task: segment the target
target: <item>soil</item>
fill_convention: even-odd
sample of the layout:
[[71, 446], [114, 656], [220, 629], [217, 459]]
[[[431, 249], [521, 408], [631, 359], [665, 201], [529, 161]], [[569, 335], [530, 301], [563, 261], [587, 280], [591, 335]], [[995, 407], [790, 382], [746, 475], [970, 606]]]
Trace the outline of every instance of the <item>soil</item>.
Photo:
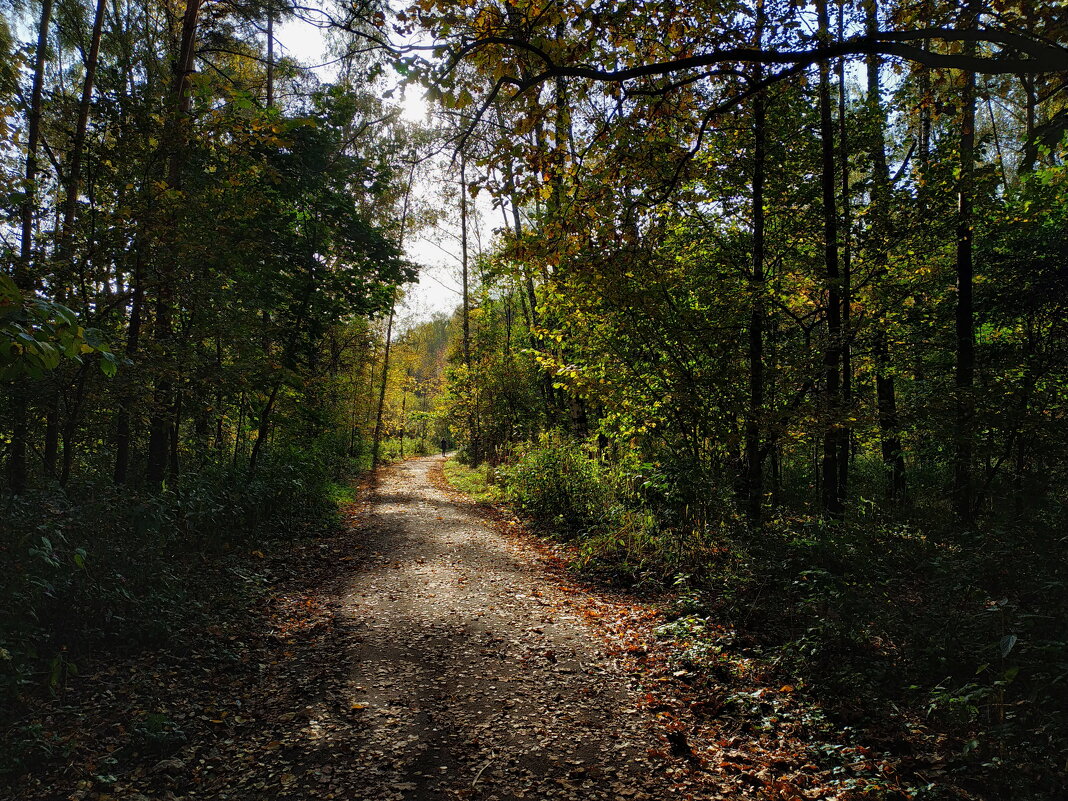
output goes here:
[[446, 487], [441, 456], [411, 459], [381, 470], [348, 513], [349, 525], [332, 535], [250, 552], [232, 580], [265, 582], [259, 601], [239, 615], [220, 607], [213, 624], [193, 632], [177, 632], [168, 646], [125, 656], [103, 655], [52, 699], [41, 698], [26, 713], [40, 742], [40, 760], [21, 777], [0, 777], [0, 799], [71, 799], [75, 801], [144, 801], [337, 799], [379, 801], [454, 799], [632, 799], [714, 797], [694, 787], [713, 775], [691, 767], [694, 756], [683, 734], [670, 732], [671, 714], [638, 682], [662, 681], [636, 670], [647, 645], [627, 644], [637, 630], [646, 643], [656, 612], [577, 584], [551, 550], [511, 520]]
[[406, 461], [385, 472], [374, 491], [361, 536], [368, 557], [344, 592], [342, 623], [349, 636], [351, 697], [363, 723], [348, 733], [360, 745], [355, 779], [375, 789], [360, 797], [387, 799], [485, 798], [503, 801], [581, 796], [586, 799], [647, 798], [666, 792], [668, 784], [648, 752], [660, 747], [638, 709], [635, 688], [541, 562], [539, 553], [521, 538], [502, 535], [476, 506], [446, 491], [430, 475], [441, 471], [440, 456]]

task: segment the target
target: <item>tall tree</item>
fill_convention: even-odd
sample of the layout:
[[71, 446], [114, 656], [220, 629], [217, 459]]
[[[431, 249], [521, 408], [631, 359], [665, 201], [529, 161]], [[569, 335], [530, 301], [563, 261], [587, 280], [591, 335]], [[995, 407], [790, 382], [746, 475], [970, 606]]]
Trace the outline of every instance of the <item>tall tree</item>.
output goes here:
[[[889, 221], [891, 206], [890, 178], [885, 139], [886, 120], [881, 98], [882, 89], [880, 59], [876, 54], [867, 58], [867, 105], [871, 126], [872, 221], [873, 255], [876, 273], [875, 288], [885, 293], [890, 228]], [[876, 400], [882, 462], [884, 466], [887, 498], [893, 505], [904, 498], [906, 479], [904, 457], [899, 430], [896, 387], [891, 365], [886, 324], [881, 318], [875, 324], [873, 355], [875, 362]], [[866, 30], [871, 34], [878, 30], [878, 0], [865, 0]], [[884, 318], [888, 310], [886, 297], [880, 297], [877, 315]]]
[[[38, 37], [34, 58], [33, 77], [27, 116], [27, 138], [24, 177], [24, 197], [21, 207], [21, 224], [19, 257], [15, 266], [14, 279], [17, 287], [28, 294], [37, 288], [33, 272], [34, 250], [34, 229], [38, 192], [38, 151], [40, 139], [44, 80], [49, 32], [54, 0], [42, 0], [38, 26]], [[13, 420], [8, 467], [10, 488], [16, 492], [22, 492], [27, 486], [27, 466], [28, 406], [26, 388], [20, 386], [13, 389]]]
[[[959, 172], [957, 193], [956, 248], [956, 293], [955, 322], [956, 360], [954, 390], [955, 403], [953, 475], [953, 507], [958, 520], [966, 524], [972, 521], [974, 492], [972, 471], [975, 401], [973, 395], [975, 364], [974, 304], [973, 297], [974, 272], [973, 253], [974, 228], [973, 207], [974, 202], [976, 73], [967, 70], [962, 73], [960, 137], [959, 142]], [[978, 0], [969, 0], [960, 11], [960, 26], [966, 29], [976, 27], [980, 18]], [[964, 47], [966, 54], [974, 58], [977, 48], [976, 42], [967, 42]]]
[[[823, 512], [832, 517], [843, 516], [845, 486], [840, 462], [843, 452], [842, 441], [845, 430], [842, 424], [842, 352], [843, 342], [842, 319], [842, 286], [839, 265], [839, 247], [836, 186], [838, 182], [836, 164], [834, 125], [831, 104], [830, 65], [825, 59], [819, 65], [818, 105], [820, 121], [824, 272], [826, 299], [826, 342], [824, 346], [823, 413], [825, 417], [821, 471]], [[831, 38], [827, 0], [817, 0], [818, 36], [825, 46], [830, 46]]]
[[[760, 525], [764, 492], [764, 455], [760, 423], [764, 410], [765, 254], [765, 193], [767, 101], [766, 94], [757, 94], [751, 102], [753, 119], [753, 166], [751, 212], [752, 220], [752, 295], [748, 334], [749, 402], [745, 428], [745, 480], [746, 514], [751, 525]], [[758, 48], [762, 47], [766, 17], [764, 0], [758, 0], [755, 10], [753, 44]], [[763, 67], [757, 64], [752, 67], [752, 84], [759, 85], [763, 79]]]

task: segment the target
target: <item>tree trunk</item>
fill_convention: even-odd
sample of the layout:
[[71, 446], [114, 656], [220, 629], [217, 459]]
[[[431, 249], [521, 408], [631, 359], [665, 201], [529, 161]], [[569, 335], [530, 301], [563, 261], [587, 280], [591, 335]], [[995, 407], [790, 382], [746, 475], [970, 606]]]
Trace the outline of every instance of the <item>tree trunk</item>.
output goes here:
[[[899, 429], [895, 383], [892, 373], [886, 331], [881, 327], [875, 331], [873, 347], [877, 412], [880, 435], [881, 456], [884, 468], [887, 498], [892, 505], [904, 500], [906, 481], [905, 467]], [[880, 57], [873, 55], [867, 58], [867, 101], [871, 122], [872, 138], [871, 149], [873, 184], [872, 200], [875, 207], [872, 224], [877, 251], [874, 255], [877, 289], [887, 274], [887, 244], [889, 236], [888, 216], [890, 212], [890, 180], [884, 140], [885, 117], [881, 103]], [[866, 28], [870, 35], [878, 30], [878, 0], [866, 0]]]
[[66, 486], [72, 472], [76, 438], [78, 429], [78, 423], [85, 398], [89, 369], [86, 365], [79, 366], [73, 401], [69, 403], [67, 417], [62, 432], [63, 447], [62, 466], [59, 479], [62, 486]]
[[[961, 95], [962, 113], [960, 132], [957, 229], [955, 337], [956, 345], [953, 483], [953, 508], [957, 520], [964, 525], [971, 524], [974, 515], [973, 500], [974, 491], [972, 473], [974, 422], [974, 400], [973, 395], [974, 373], [973, 246], [973, 209], [975, 138], [975, 101], [976, 77], [974, 72], [964, 72]], [[978, 5], [976, 0], [970, 0], [962, 13], [961, 28], [971, 28], [978, 22]], [[974, 43], [965, 43], [965, 51], [973, 56], [977, 48]]]
[[[755, 527], [760, 525], [763, 502], [763, 459], [760, 422], [764, 403], [764, 332], [765, 322], [764, 293], [765, 225], [764, 194], [766, 159], [766, 97], [759, 93], [753, 100], [754, 161], [752, 187], [752, 223], [753, 229], [751, 277], [752, 306], [750, 314], [748, 338], [749, 386], [749, 405], [745, 426], [745, 489], [746, 515], [750, 525]], [[764, 0], [758, 0], [756, 8], [755, 47], [761, 48], [765, 18]], [[752, 83], [759, 84], [763, 77], [762, 65], [753, 66]]]
[[467, 194], [466, 173], [466, 154], [461, 150], [460, 155], [460, 191], [461, 235], [462, 300], [462, 350], [464, 363], [466, 367], [470, 368], [471, 359], [470, 352], [469, 303], [468, 228], [467, 208], [466, 199]]
[[36, 288], [37, 281], [32, 273], [34, 224], [36, 216], [36, 187], [38, 168], [38, 151], [43, 100], [43, 86], [48, 34], [54, 0], [42, 0], [37, 46], [35, 54], [33, 80], [27, 122], [27, 151], [24, 176], [25, 194], [21, 207], [21, 224], [20, 255], [14, 275], [16, 284], [25, 292], [32, 291]]
[[274, 63], [273, 59], [274, 43], [274, 7], [268, 2], [267, 15], [267, 48], [266, 79], [266, 106], [269, 110], [274, 107], [275, 100], [274, 95]]
[[255, 473], [260, 453], [267, 436], [270, 424], [270, 417], [282, 382], [278, 381], [273, 386], [264, 407], [257, 429], [257, 435], [253, 445], [250, 457], [249, 470], [250, 475]]
[[85, 73], [79, 105], [77, 123], [72, 143], [60, 241], [60, 260], [70, 258], [74, 224], [81, 184], [81, 174], [86, 134], [98, 60], [106, 0], [97, 0], [89, 51], [85, 63]]
[[[377, 469], [380, 459], [380, 447], [383, 430], [383, 421], [385, 398], [387, 387], [391, 346], [392, 328], [396, 302], [395, 297], [390, 307], [386, 332], [381, 383], [376, 414], [376, 420], [372, 440], [372, 457], [371, 470]], [[403, 203], [399, 231], [398, 242], [399, 246], [403, 251], [409, 208], [410, 196], [414, 179], [414, 174], [416, 163], [413, 162], [409, 172]], [[464, 275], [466, 280], [466, 238], [464, 238]], [[371, 367], [371, 382], [372, 388], [374, 381], [374, 366], [372, 360]], [[464, 296], [466, 301], [466, 282]]]
[[1026, 99], [1025, 110], [1025, 128], [1024, 145], [1018, 172], [1021, 175], [1033, 173], [1037, 159], [1037, 143], [1035, 139], [1035, 135], [1038, 98], [1035, 85], [1037, 78], [1033, 75], [1022, 75], [1020, 80], [1024, 90]]
[[388, 381], [392, 330], [395, 307], [395, 302], [390, 309], [387, 325], [384, 350], [382, 374], [376, 414], [376, 419], [372, 442], [372, 457], [371, 470], [378, 468], [380, 458], [380, 447], [383, 430], [384, 405]]
[[408, 388], [407, 384], [408, 380], [407, 374], [402, 384], [402, 401], [401, 416], [400, 443], [399, 458], [404, 459], [404, 442], [407, 431], [406, 428], [406, 413]]
[[[21, 227], [20, 254], [15, 266], [14, 281], [22, 292], [29, 294], [35, 290], [37, 282], [32, 272], [34, 223], [36, 207], [36, 187], [38, 167], [37, 152], [40, 136], [44, 73], [48, 34], [54, 0], [42, 0], [37, 47], [35, 53], [34, 74], [27, 123], [27, 151], [24, 176], [25, 196], [21, 208]], [[17, 494], [24, 491], [27, 485], [27, 467], [26, 460], [29, 416], [27, 390], [24, 384], [19, 384], [12, 389], [12, 435], [9, 449], [8, 476], [10, 489]]]
[[43, 460], [44, 471], [46, 475], [55, 478], [59, 447], [60, 390], [55, 384], [55, 376], [53, 380], [48, 382], [44, 389], [46, 397], [45, 404], [45, 426]]
[[[827, 340], [824, 347], [824, 410], [825, 424], [823, 437], [821, 506], [824, 514], [833, 518], [841, 518], [844, 510], [839, 457], [841, 450], [841, 353], [842, 331], [841, 306], [841, 280], [838, 257], [838, 225], [836, 207], [836, 177], [834, 133], [830, 94], [830, 66], [826, 60], [819, 64], [818, 102], [820, 118], [822, 163], [821, 174], [823, 209], [825, 281], [827, 293]], [[819, 34], [823, 44], [830, 44], [827, 0], [818, 0], [817, 5]]]
[[[119, 485], [127, 483], [131, 440], [130, 399], [123, 396], [120, 400], [116, 421], [115, 446], [115, 463], [113, 475], [113, 482]], [[144, 298], [139, 238], [135, 238], [135, 244], [132, 305], [130, 319], [127, 331], [127, 340], [125, 355], [128, 360], [132, 360], [138, 351], [142, 321]]]
[[[60, 268], [71, 267], [73, 232], [78, 197], [80, 192], [83, 155], [105, 11], [105, 0], [97, 0], [89, 50], [84, 59], [85, 71], [74, 136], [72, 140], [64, 201], [57, 245], [57, 261]], [[46, 474], [55, 475], [59, 435], [59, 393], [57, 387], [48, 387], [44, 459]], [[69, 439], [66, 426], [63, 433], [64, 445], [63, 476], [60, 483], [65, 484], [69, 473], [71, 462], [67, 455], [67, 443]]]
[[[176, 291], [173, 255], [157, 259], [154, 339], [160, 344], [164, 362], [163, 375], [156, 383], [155, 395], [150, 423], [150, 432], [146, 478], [149, 485], [159, 488], [162, 484], [170, 461], [170, 449], [172, 434], [169, 413], [176, 403], [172, 378], [167, 373], [172, 361], [174, 347], [173, 312]], [[170, 121], [168, 173], [168, 183], [171, 189], [180, 188], [192, 97], [189, 86], [194, 67], [196, 34], [201, 0], [187, 0], [184, 14], [178, 59], [175, 66], [174, 93], [176, 108]]]
[[[851, 256], [851, 227], [850, 170], [847, 129], [847, 105], [845, 73], [845, 60], [839, 57], [837, 67], [839, 130], [838, 148], [841, 174], [842, 209], [841, 296], [842, 320], [842, 332], [840, 353], [842, 374], [842, 407], [847, 417], [852, 413], [853, 399], [851, 349], [852, 334], [851, 327]], [[838, 471], [839, 493], [843, 499], [848, 498], [848, 482], [851, 459], [852, 430], [847, 420], [842, 422], [839, 437]], [[838, 34], [840, 40], [845, 38], [844, 2], [839, 2], [838, 7]]]

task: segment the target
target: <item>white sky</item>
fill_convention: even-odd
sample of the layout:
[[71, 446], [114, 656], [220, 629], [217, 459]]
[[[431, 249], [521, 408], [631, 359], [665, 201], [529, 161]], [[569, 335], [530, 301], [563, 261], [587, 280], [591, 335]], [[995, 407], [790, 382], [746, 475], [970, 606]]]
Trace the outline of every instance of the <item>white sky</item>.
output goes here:
[[[401, 329], [426, 319], [437, 313], [451, 313], [461, 302], [459, 226], [459, 209], [455, 208], [437, 228], [423, 231], [404, 244], [409, 258], [421, 267], [417, 284], [407, 286], [404, 308], [397, 310]], [[306, 64], [321, 64], [327, 60], [324, 32], [314, 25], [290, 19], [275, 32], [279, 52]], [[482, 192], [475, 203], [469, 203], [469, 213], [473, 219], [469, 236], [469, 254], [473, 273], [473, 259], [480, 249], [488, 249], [494, 227], [489, 216], [491, 209], [488, 198]], [[420, 89], [411, 86], [400, 101], [405, 118], [415, 122], [426, 121], [429, 109]], [[440, 176], [432, 175], [421, 187], [423, 201], [439, 206], [445, 202], [441, 193]], [[319, 73], [322, 80], [329, 81], [335, 71], [332, 66], [320, 67]]]

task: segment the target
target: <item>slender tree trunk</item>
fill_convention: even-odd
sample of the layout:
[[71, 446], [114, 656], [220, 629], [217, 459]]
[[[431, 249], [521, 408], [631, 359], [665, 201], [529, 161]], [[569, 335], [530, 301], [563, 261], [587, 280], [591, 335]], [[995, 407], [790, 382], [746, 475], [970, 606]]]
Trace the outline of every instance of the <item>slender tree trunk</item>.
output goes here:
[[1025, 129], [1024, 146], [1018, 173], [1022, 175], [1033, 173], [1037, 159], [1037, 143], [1035, 139], [1036, 120], [1038, 99], [1035, 84], [1036, 78], [1032, 75], [1022, 75], [1020, 80], [1024, 90], [1026, 99], [1025, 108]]
[[60, 391], [54, 384], [54, 377], [45, 388], [46, 399], [44, 447], [43, 458], [44, 470], [47, 476], [55, 477], [59, 448]]
[[266, 89], [266, 107], [269, 109], [274, 107], [274, 62], [273, 58], [274, 46], [274, 7], [268, 2], [267, 13], [267, 40]]
[[[842, 371], [842, 409], [849, 415], [853, 409], [853, 376], [851, 356], [852, 333], [851, 328], [852, 274], [850, 175], [847, 122], [847, 102], [844, 58], [839, 58], [837, 68], [839, 128], [839, 146], [842, 198], [841, 269], [842, 337], [840, 354]], [[852, 453], [852, 428], [843, 421], [840, 432], [838, 463], [839, 481], [839, 492], [843, 500], [848, 497], [849, 470]], [[840, 41], [845, 38], [844, 2], [838, 2], [838, 33]]]
[[184, 414], [184, 401], [183, 392], [180, 388], [176, 394], [173, 410], [173, 416], [170, 426], [169, 434], [168, 481], [177, 482], [180, 472], [180, 442], [181, 424]]
[[408, 390], [407, 385], [408, 376], [406, 374], [402, 387], [402, 401], [399, 458], [404, 459], [404, 442], [407, 431], [406, 428], [406, 411]]
[[[36, 189], [38, 166], [38, 148], [40, 136], [44, 74], [49, 28], [54, 0], [42, 0], [37, 47], [35, 54], [34, 73], [27, 123], [27, 151], [24, 176], [25, 196], [21, 208], [21, 233], [19, 258], [15, 264], [14, 281], [21, 291], [28, 294], [35, 290], [37, 281], [33, 275], [34, 224], [36, 216]], [[29, 430], [28, 420], [29, 416], [27, 389], [23, 383], [12, 389], [12, 435], [9, 451], [8, 472], [9, 486], [15, 494], [24, 491], [27, 485], [27, 441]]]
[[[522, 306], [527, 317], [528, 328], [532, 348], [540, 349], [540, 338], [536, 332], [540, 326], [535, 285], [532, 271], [522, 264], [520, 268], [522, 285], [525, 296], [521, 293]], [[539, 370], [540, 378], [538, 385], [546, 417], [551, 426], [555, 416], [555, 398], [552, 377], [543, 370]], [[523, 230], [519, 204], [513, 195], [511, 201], [512, 222], [517, 240], [521, 238]], [[510, 167], [506, 177], [507, 186], [514, 188], [515, 179]], [[500, 121], [500, 114], [498, 108], [498, 120]]]
[[34, 291], [37, 281], [32, 273], [34, 234], [36, 210], [38, 163], [38, 152], [43, 101], [43, 86], [49, 28], [54, 0], [42, 0], [30, 103], [27, 119], [27, 151], [24, 176], [25, 194], [21, 207], [20, 257], [17, 263], [14, 277], [17, 285], [24, 291]]
[[376, 418], [372, 442], [372, 461], [371, 465], [372, 471], [378, 467], [380, 460], [380, 447], [383, 429], [384, 406], [389, 374], [392, 328], [395, 308], [395, 304], [391, 306], [388, 318], [384, 349], [382, 373], [377, 407]]
[[[974, 185], [976, 77], [974, 72], [964, 72], [961, 96], [962, 114], [960, 130], [957, 229], [955, 334], [956, 344], [953, 497], [954, 513], [960, 523], [967, 525], [972, 523], [974, 490], [972, 472], [974, 423], [974, 400], [973, 395], [974, 369], [973, 248], [973, 199]], [[961, 28], [971, 28], [978, 22], [978, 2], [970, 0], [962, 13]], [[975, 43], [965, 43], [965, 50], [970, 56], [976, 53]]]
[[238, 465], [242, 448], [245, 408], [245, 393], [242, 391], [239, 396], [238, 413], [237, 424], [235, 430], [234, 445], [232, 459], [232, 463], [235, 470]]
[[372, 411], [375, 407], [374, 401], [375, 395], [375, 361], [374, 363], [375, 354], [373, 350], [370, 355], [371, 361], [369, 367], [369, 373], [367, 395], [367, 401], [364, 419], [365, 424], [369, 423], [372, 415]]
[[85, 398], [89, 370], [85, 364], [79, 367], [75, 386], [74, 399], [70, 402], [66, 421], [62, 430], [63, 449], [61, 473], [59, 478], [61, 486], [67, 486], [72, 471], [78, 427], [78, 423]]
[[[380, 448], [383, 431], [383, 422], [385, 399], [387, 389], [390, 363], [392, 328], [394, 317], [396, 300], [395, 297], [390, 307], [384, 348], [382, 376], [372, 440], [372, 471], [378, 467], [380, 460]], [[409, 174], [404, 196], [398, 241], [403, 250], [404, 244], [410, 196], [414, 177], [415, 163], [413, 162]], [[466, 238], [464, 242], [465, 268], [466, 279]], [[373, 384], [373, 363], [372, 365], [372, 386]], [[466, 298], [466, 283], [465, 285], [465, 300]]]
[[[822, 162], [821, 175], [823, 208], [825, 280], [827, 291], [827, 339], [824, 352], [824, 404], [825, 425], [821, 466], [822, 480], [822, 510], [825, 515], [835, 518], [841, 518], [844, 511], [839, 456], [841, 449], [841, 354], [842, 332], [841, 297], [842, 288], [838, 256], [838, 228], [836, 194], [837, 181], [835, 159], [834, 132], [830, 92], [830, 67], [828, 61], [822, 61], [819, 66], [818, 102], [820, 118]], [[830, 42], [827, 0], [817, 0], [817, 9], [820, 38], [825, 44]]]
[[257, 429], [257, 434], [251, 452], [249, 466], [249, 473], [254, 474], [256, 470], [260, 453], [266, 440], [270, 425], [270, 420], [282, 381], [277, 381], [273, 386], [264, 407]]
[[[875, 206], [872, 224], [875, 242], [876, 288], [880, 288], [887, 274], [887, 242], [889, 237], [890, 189], [889, 167], [886, 158], [884, 132], [886, 122], [881, 102], [880, 57], [873, 55], [867, 58], [867, 102], [872, 133], [871, 151], [873, 183], [872, 201]], [[892, 505], [904, 499], [906, 483], [905, 465], [899, 431], [895, 381], [892, 374], [886, 330], [880, 325], [874, 333], [873, 354], [875, 365], [876, 402], [880, 435], [881, 455], [886, 478], [886, 494]], [[869, 35], [878, 30], [878, 0], [866, 0], [866, 27]]]
[[[170, 462], [170, 448], [172, 437], [170, 413], [176, 403], [174, 382], [168, 374], [174, 354], [173, 310], [176, 296], [174, 254], [168, 254], [163, 258], [157, 259], [156, 284], [154, 339], [160, 344], [164, 357], [163, 375], [157, 380], [150, 426], [146, 479], [150, 486], [161, 487]], [[195, 48], [199, 11], [203, 0], [187, 0], [184, 14], [178, 59], [175, 70], [174, 89], [176, 108], [170, 121], [168, 172], [168, 184], [173, 190], [181, 187], [181, 176], [187, 141], [192, 98], [190, 80], [194, 70]]]
[[[80, 190], [83, 155], [102, 32], [106, 0], [97, 0], [89, 50], [85, 58], [85, 72], [76, 125], [71, 147], [63, 208], [62, 222], [59, 226], [58, 259], [61, 268], [65, 268], [72, 257], [73, 229]], [[54, 475], [58, 451], [59, 429], [59, 390], [53, 387], [48, 390], [49, 399], [46, 420], [45, 447], [44, 459], [46, 473]], [[65, 454], [63, 471], [66, 476], [69, 472], [69, 461]], [[64, 440], [69, 439], [64, 432]], [[60, 483], [66, 483], [65, 477]]]
[[460, 191], [461, 237], [462, 298], [462, 350], [464, 363], [469, 369], [471, 364], [470, 345], [469, 302], [468, 226], [467, 206], [466, 159], [465, 154], [461, 149], [460, 156]]
[[[224, 395], [220, 384], [216, 389], [215, 398], [216, 409], [215, 438], [214, 447], [217, 453], [222, 453], [223, 443], [223, 435], [224, 417], [223, 413], [224, 405]], [[215, 342], [216, 369], [219, 376], [223, 375], [222, 369], [223, 365], [221, 336], [216, 335]]]
[[[128, 475], [131, 439], [130, 398], [122, 397], [119, 402], [119, 407], [116, 422], [115, 445], [115, 463], [113, 478], [115, 484], [126, 484]], [[142, 322], [144, 293], [143, 288], [141, 259], [139, 247], [134, 257], [133, 289], [130, 319], [127, 331], [126, 358], [132, 360], [138, 352]], [[135, 247], [139, 246], [136, 238]]]
[[[764, 376], [765, 280], [765, 202], [764, 195], [766, 160], [766, 96], [758, 93], [753, 100], [753, 122], [754, 144], [752, 192], [752, 222], [753, 230], [751, 276], [752, 305], [750, 315], [748, 338], [749, 384], [749, 405], [745, 426], [745, 480], [746, 514], [751, 526], [760, 526], [764, 493], [763, 480], [763, 457], [760, 420], [763, 413], [765, 380]], [[761, 48], [765, 19], [765, 6], [763, 0], [758, 0], [756, 7], [755, 46]], [[762, 65], [754, 65], [752, 83], [757, 84], [764, 78]]]
[[80, 191], [83, 154], [99, 56], [99, 52], [105, 11], [106, 0], [97, 0], [90, 45], [85, 64], [85, 74], [78, 111], [78, 117], [72, 145], [63, 214], [63, 222], [61, 230], [60, 249], [61, 259], [69, 258], [71, 253], [71, 244], [77, 207], [77, 201]]

